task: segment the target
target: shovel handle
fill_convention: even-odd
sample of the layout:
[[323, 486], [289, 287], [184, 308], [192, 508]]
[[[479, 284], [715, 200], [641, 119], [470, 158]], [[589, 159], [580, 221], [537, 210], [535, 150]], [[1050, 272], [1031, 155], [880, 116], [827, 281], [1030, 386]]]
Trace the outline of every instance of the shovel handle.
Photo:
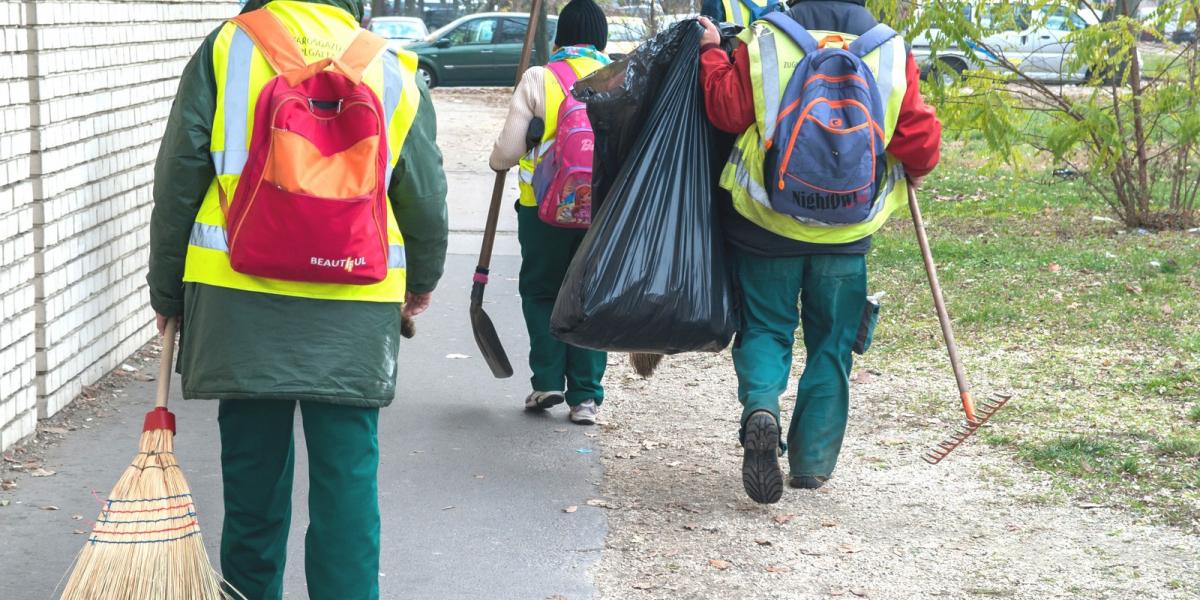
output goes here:
[[178, 331], [179, 317], [172, 317], [167, 320], [162, 336], [162, 349], [160, 357], [160, 368], [157, 382], [156, 403], [156, 408], [165, 408], [167, 404], [173, 367], [173, 360], [176, 336]]
[[964, 412], [968, 421], [972, 423], [977, 422], [969, 388], [958, 353], [951, 321], [946, 308], [934, 260], [929, 245], [915, 190], [910, 182], [908, 186], [908, 201], [918, 243], [931, 289], [935, 308], [939, 321], [960, 395]]
[[490, 262], [492, 255], [501, 202], [503, 195], [507, 172], [496, 172], [495, 183], [484, 232], [477, 271], [485, 276], [490, 268]]

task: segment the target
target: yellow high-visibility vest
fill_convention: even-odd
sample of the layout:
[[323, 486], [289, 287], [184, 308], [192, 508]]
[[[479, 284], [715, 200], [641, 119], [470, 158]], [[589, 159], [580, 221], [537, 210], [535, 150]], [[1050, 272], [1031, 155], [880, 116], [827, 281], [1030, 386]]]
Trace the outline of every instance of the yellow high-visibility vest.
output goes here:
[[777, 0], [722, 0], [726, 21], [744, 27], [748, 27], [754, 20], [752, 11], [750, 5], [760, 10], [773, 4], [783, 4]]
[[[765, 142], [773, 137], [784, 91], [794, 69], [804, 56], [804, 52], [785, 32], [760, 19], [738, 36], [748, 47], [750, 75], [753, 89], [756, 122], [738, 137], [719, 184], [731, 192], [735, 209], [752, 222], [767, 230], [790, 239], [819, 244], [843, 244], [859, 240], [876, 232], [896, 208], [907, 201], [907, 184], [902, 165], [889, 154], [885, 181], [880, 184], [875, 210], [868, 220], [855, 224], [825, 224], [780, 213], [773, 209], [764, 184]], [[861, 59], [874, 75], [885, 109], [884, 144], [889, 144], [895, 131], [901, 106], [907, 89], [906, 72], [907, 50], [903, 39], [897, 36]], [[811, 31], [818, 40], [827, 35], [841, 36], [847, 44], [858, 37], [837, 32]]]
[[[537, 206], [537, 199], [532, 183], [535, 169], [554, 144], [557, 130], [557, 120], [560, 107], [566, 96], [556, 77], [547, 68], [544, 72], [545, 105], [544, 132], [539, 144], [529, 151], [519, 162], [519, 185], [520, 195], [519, 202], [522, 206], [533, 207]], [[605, 63], [586, 57], [572, 57], [565, 60], [581, 78], [603, 67]]]
[[[212, 51], [217, 93], [210, 149], [216, 172], [200, 208], [189, 239], [184, 276], [184, 281], [254, 292], [319, 299], [385, 302], [404, 302], [406, 265], [403, 239], [389, 201], [387, 209], [388, 268], [385, 280], [367, 285], [298, 282], [251, 276], [233, 270], [229, 259], [225, 217], [220, 204], [218, 185], [231, 199], [248, 158], [248, 151], [253, 134], [255, 109], [261, 90], [276, 74], [262, 53], [256, 48], [248, 35], [232, 23], [226, 23], [219, 31]], [[384, 185], [390, 184], [391, 174], [416, 116], [420, 95], [415, 78], [417, 59], [412, 53], [386, 50], [365, 69], [363, 80], [381, 100], [387, 125], [388, 166]], [[265, 5], [294, 37], [307, 63], [341, 55], [361, 29], [350, 14], [330, 5], [278, 0]]]

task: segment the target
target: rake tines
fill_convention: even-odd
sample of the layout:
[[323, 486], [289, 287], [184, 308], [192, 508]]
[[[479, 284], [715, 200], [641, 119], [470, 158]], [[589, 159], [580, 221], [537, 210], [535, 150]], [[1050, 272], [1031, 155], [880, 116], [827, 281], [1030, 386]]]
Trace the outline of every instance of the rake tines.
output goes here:
[[968, 420], [954, 433], [925, 454], [922, 458], [930, 464], [937, 464], [957, 448], [986, 423], [1011, 399], [1011, 395], [995, 394], [996, 399], [984, 401], [974, 407], [974, 420]]

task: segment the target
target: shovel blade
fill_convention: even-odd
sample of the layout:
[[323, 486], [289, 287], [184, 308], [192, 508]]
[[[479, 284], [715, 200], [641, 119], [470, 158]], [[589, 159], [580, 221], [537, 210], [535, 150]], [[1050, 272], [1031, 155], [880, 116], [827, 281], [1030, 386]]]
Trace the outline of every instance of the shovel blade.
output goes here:
[[483, 309], [481, 302], [477, 303], [473, 299], [469, 311], [474, 336], [478, 347], [493, 375], [497, 378], [507, 378], [513, 375], [513, 369], [491, 319]]

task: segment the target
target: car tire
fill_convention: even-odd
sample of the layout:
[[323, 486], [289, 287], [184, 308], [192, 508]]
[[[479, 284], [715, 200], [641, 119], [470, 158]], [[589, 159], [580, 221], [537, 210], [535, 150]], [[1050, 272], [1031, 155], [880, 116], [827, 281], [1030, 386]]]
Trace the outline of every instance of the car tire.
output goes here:
[[963, 61], [957, 58], [938, 58], [935, 65], [930, 69], [928, 74], [938, 78], [943, 86], [947, 87], [958, 83], [962, 81], [964, 72], [967, 66]]
[[437, 78], [431, 67], [426, 64], [422, 63], [418, 65], [416, 72], [417, 77], [423, 80], [426, 84], [428, 89], [432, 89], [436, 87], [437, 83]]

